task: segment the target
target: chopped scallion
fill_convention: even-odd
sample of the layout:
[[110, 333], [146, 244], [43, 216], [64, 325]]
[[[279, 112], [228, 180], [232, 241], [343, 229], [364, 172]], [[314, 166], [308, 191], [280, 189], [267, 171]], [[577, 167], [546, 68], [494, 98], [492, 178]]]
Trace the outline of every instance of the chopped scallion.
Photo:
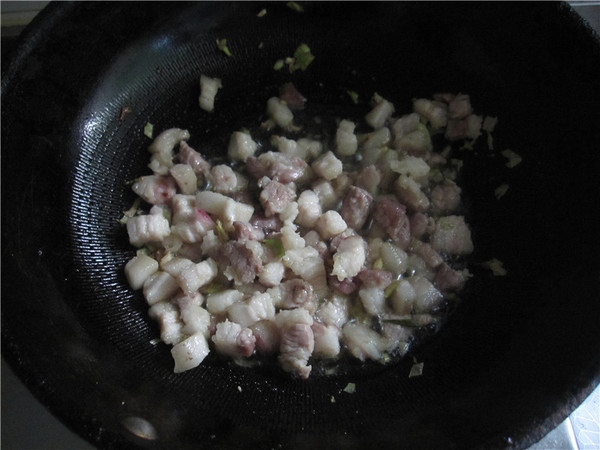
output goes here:
[[151, 139], [153, 138], [153, 134], [154, 126], [152, 123], [148, 122], [147, 122], [144, 128], [144, 135], [149, 138]]
[[224, 39], [217, 39], [217, 45], [219, 49], [220, 50], [228, 56], [232, 56], [232, 54], [227, 45], [227, 40], [223, 38]]

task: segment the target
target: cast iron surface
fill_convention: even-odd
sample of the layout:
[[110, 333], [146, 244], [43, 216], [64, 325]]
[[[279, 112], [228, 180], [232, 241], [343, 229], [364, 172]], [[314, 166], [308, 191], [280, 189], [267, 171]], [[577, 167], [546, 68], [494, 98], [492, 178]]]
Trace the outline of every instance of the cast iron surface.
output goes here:
[[[527, 447], [559, 423], [597, 386], [600, 376], [599, 221], [597, 212], [600, 130], [600, 51], [597, 39], [563, 3], [486, 4], [476, 8], [466, 4], [354, 3], [310, 3], [301, 15], [282, 4], [138, 3], [51, 4], [27, 29], [2, 79], [2, 353], [22, 379], [53, 412], [78, 433], [101, 448], [332, 448], [360, 448], [377, 444], [401, 447]], [[134, 253], [118, 220], [134, 199], [126, 182], [146, 172], [148, 139], [142, 133], [146, 121], [159, 130], [174, 126], [190, 129], [192, 146], [209, 155], [222, 155], [230, 132], [264, 119], [264, 104], [286, 80], [294, 82], [316, 113], [345, 111], [355, 118], [369, 110], [366, 103], [353, 107], [345, 90], [355, 90], [364, 101], [375, 91], [394, 102], [398, 111], [409, 111], [411, 98], [443, 91], [470, 93], [477, 112], [501, 118], [493, 138], [497, 149], [511, 148], [524, 158], [519, 166], [508, 170], [497, 150], [466, 153], [463, 182], [476, 250], [468, 295], [441, 331], [414, 349], [413, 357], [425, 363], [423, 376], [408, 378], [412, 357], [390, 367], [345, 365], [340, 375], [297, 381], [273, 371], [239, 368], [211, 356], [197, 369], [175, 376], [167, 346], [149, 344], [159, 331], [148, 317], [142, 296], [129, 290], [121, 268]], [[225, 87], [218, 94], [214, 114], [203, 113], [197, 105], [199, 73], [221, 77]], [[273, 62], [292, 53], [304, 41], [317, 57], [306, 72], [273, 71]], [[157, 440], [143, 440], [126, 431], [129, 417], [142, 417], [156, 428]], [[503, 261], [510, 275], [495, 278], [476, 264], [495, 257]], [[225, 37], [234, 56], [228, 58], [216, 48], [215, 39]], [[499, 202], [494, 189], [505, 182], [510, 190]], [[357, 384], [354, 395], [341, 392], [349, 381]], [[265, 6], [266, 17], [255, 16]], [[132, 112], [120, 118], [126, 105]]]

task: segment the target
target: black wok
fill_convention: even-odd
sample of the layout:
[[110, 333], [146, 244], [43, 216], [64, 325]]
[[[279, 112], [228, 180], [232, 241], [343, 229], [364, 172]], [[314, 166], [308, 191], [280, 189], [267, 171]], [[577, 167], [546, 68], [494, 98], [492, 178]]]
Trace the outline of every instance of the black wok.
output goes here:
[[[52, 3], [27, 29], [2, 77], [2, 354], [43, 403], [77, 433], [101, 448], [369, 448], [376, 445], [412, 448], [528, 447], [561, 422], [596, 386], [600, 378], [599, 218], [600, 192], [600, 47], [597, 38], [564, 3], [306, 3], [302, 14], [281, 3], [86, 3]], [[411, 356], [424, 363], [423, 376], [408, 378], [412, 357], [388, 367], [346, 365], [340, 375], [299, 381], [268, 371], [235, 367], [211, 355], [198, 369], [175, 376], [167, 345], [151, 345], [159, 330], [147, 316], [143, 298], [129, 289], [121, 268], [134, 253], [118, 220], [134, 199], [126, 182], [146, 172], [148, 159], [143, 126], [150, 121], [158, 131], [173, 126], [190, 129], [192, 145], [211, 156], [223, 151], [230, 132], [262, 119], [265, 102], [285, 81], [293, 81], [316, 112], [345, 113], [359, 117], [369, 109], [365, 102], [353, 107], [345, 91], [356, 91], [364, 101], [376, 91], [407, 112], [411, 98], [443, 91], [469, 93], [478, 112], [501, 118], [494, 136], [495, 149], [511, 148], [524, 158], [519, 166], [508, 170], [497, 151], [466, 154], [463, 183], [475, 245], [470, 288], [441, 331], [416, 346]], [[199, 73], [224, 79], [213, 114], [202, 113], [197, 104]], [[304, 41], [317, 57], [305, 72], [273, 71], [273, 62], [292, 53]], [[478, 264], [494, 257], [504, 262], [509, 276], [496, 278]], [[234, 56], [227, 57], [216, 47], [216, 38], [225, 38]], [[510, 191], [499, 201], [494, 189], [507, 182]], [[355, 394], [341, 392], [349, 381], [356, 384]], [[132, 111], [120, 118], [124, 106]]]

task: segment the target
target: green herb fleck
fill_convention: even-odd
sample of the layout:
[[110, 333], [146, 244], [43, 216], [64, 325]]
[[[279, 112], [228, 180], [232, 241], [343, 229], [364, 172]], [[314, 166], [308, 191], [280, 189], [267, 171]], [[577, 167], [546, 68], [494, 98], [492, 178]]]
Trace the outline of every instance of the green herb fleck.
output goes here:
[[153, 134], [154, 126], [152, 123], [148, 122], [147, 122], [144, 128], [144, 135], [149, 138], [152, 139], [153, 139]]
[[509, 185], [507, 184], [502, 184], [495, 189], [494, 193], [497, 199], [499, 199], [504, 196], [507, 192], [509, 188]]
[[281, 239], [277, 238], [267, 238], [262, 241], [262, 242], [274, 252], [276, 258], [281, 258], [284, 256], [285, 252]]
[[358, 102], [359, 94], [354, 91], [347, 91], [347, 93], [350, 97], [354, 104], [357, 104]]
[[342, 390], [345, 392], [351, 394], [355, 392], [356, 391], [356, 387], [355, 383], [348, 383], [344, 389]]
[[222, 222], [218, 218], [215, 223], [215, 230], [216, 234], [220, 241], [225, 242], [229, 241], [229, 236], [227, 232], [224, 228]]
[[301, 44], [295, 51], [292, 63], [290, 65], [290, 72], [300, 69], [303, 71], [311, 64], [315, 57], [311, 52], [310, 48], [305, 44]]
[[262, 9], [257, 15], [257, 17], [262, 18], [260, 17], [264, 17], [267, 13], [267, 10], [266, 9]]
[[276, 61], [273, 67], [273, 69], [277, 71], [282, 69], [284, 67], [284, 63], [283, 59], [280, 59]]
[[216, 281], [213, 281], [208, 284], [203, 286], [200, 288], [200, 292], [205, 295], [208, 295], [223, 291], [228, 287]]
[[492, 271], [493, 276], [506, 276], [508, 272], [507, 271], [503, 266], [503, 263], [499, 260], [495, 258], [492, 259], [483, 263], [482, 265]]
[[227, 45], [227, 40], [223, 38], [224, 39], [217, 39], [217, 45], [219, 49], [220, 50], [228, 56], [232, 56], [232, 54]]
[[287, 7], [297, 12], [303, 12], [304, 10], [302, 6], [296, 2], [292, 1], [290, 1], [286, 3]]
[[385, 288], [384, 293], [385, 298], [389, 298], [399, 285], [401, 281], [402, 280], [394, 280], [390, 285]]

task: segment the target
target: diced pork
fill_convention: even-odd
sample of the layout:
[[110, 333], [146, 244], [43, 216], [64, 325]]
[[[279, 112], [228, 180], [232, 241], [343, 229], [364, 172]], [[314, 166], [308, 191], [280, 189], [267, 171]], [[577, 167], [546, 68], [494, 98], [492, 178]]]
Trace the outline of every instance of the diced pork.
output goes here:
[[360, 230], [366, 222], [370, 214], [373, 201], [373, 198], [371, 194], [365, 190], [355, 186], [350, 186], [344, 199], [340, 213], [342, 217], [349, 227], [355, 230]]
[[281, 284], [281, 301], [278, 306], [279, 307], [285, 309], [292, 309], [302, 307], [310, 313], [313, 314], [317, 307], [317, 300], [312, 286], [304, 280], [295, 278], [297, 279], [288, 280]]
[[380, 224], [391, 239], [402, 248], [406, 249], [410, 241], [410, 225], [409, 220], [406, 214], [406, 207], [391, 197], [387, 196], [381, 198], [376, 202], [373, 216], [375, 221]]
[[228, 315], [231, 321], [238, 323], [245, 328], [261, 320], [269, 320], [274, 318], [275, 314], [275, 308], [269, 294], [265, 293], [255, 292], [249, 300], [234, 303], [228, 310]]
[[197, 176], [202, 174], [202, 180], [209, 173], [211, 166], [204, 158], [185, 141], [181, 141], [179, 145], [178, 160], [181, 163], [190, 165]]
[[307, 100], [296, 88], [293, 83], [289, 82], [281, 86], [279, 92], [279, 98], [284, 102], [292, 109], [303, 109], [305, 104]]
[[280, 334], [279, 329], [273, 321], [267, 320], [261, 320], [251, 325], [250, 327], [256, 339], [255, 345], [256, 351], [262, 354], [272, 354], [278, 351], [280, 343]]
[[216, 349], [219, 353], [234, 357], [242, 356], [249, 357], [254, 352], [256, 339], [253, 334], [251, 329], [247, 328], [243, 328], [238, 324], [227, 319], [225, 321], [217, 324], [215, 334], [211, 337]]
[[285, 210], [289, 203], [296, 199], [296, 194], [294, 189], [288, 184], [283, 184], [275, 180], [270, 180], [264, 187], [261, 192], [259, 199], [267, 217], [280, 213]]
[[154, 242], [160, 242], [170, 233], [170, 229], [168, 220], [160, 214], [146, 214], [129, 218], [126, 225], [130, 243], [136, 247], [140, 247], [147, 243]]
[[335, 141], [337, 155], [342, 156], [348, 156], [356, 153], [358, 146], [357, 136], [353, 133], [356, 125], [351, 121], [347, 120], [342, 120], [339, 124], [336, 132]]
[[381, 171], [374, 165], [368, 165], [360, 172], [354, 184], [359, 188], [361, 188], [368, 192], [373, 196], [377, 194], [378, 188], [382, 178]]
[[463, 216], [458, 216], [452, 215], [438, 218], [436, 221], [436, 226], [431, 238], [432, 247], [437, 251], [441, 253], [446, 253], [456, 255], [464, 255], [473, 252], [473, 244], [471, 238], [471, 233], [465, 221]]
[[336, 275], [339, 281], [356, 276], [362, 269], [366, 258], [365, 243], [361, 236], [352, 236], [341, 240], [336, 252], [333, 257], [333, 266], [332, 275]]
[[231, 135], [228, 147], [228, 155], [230, 159], [235, 160], [246, 161], [250, 157], [254, 155], [257, 149], [257, 145], [249, 133], [237, 131]]
[[461, 199], [460, 195], [462, 190], [453, 182], [447, 181], [434, 187], [431, 193], [432, 210], [432, 214], [439, 215], [447, 214], [455, 211], [460, 204]]
[[443, 263], [438, 268], [434, 280], [434, 285], [441, 290], [451, 290], [458, 291], [462, 290], [470, 275], [469, 271], [467, 269], [457, 270], [452, 269], [447, 263]]
[[234, 228], [234, 236], [236, 240], [240, 241], [253, 240], [259, 241], [264, 240], [265, 234], [262, 228], [257, 227], [253, 225], [248, 222], [235, 221], [233, 224]]
[[132, 190], [139, 196], [147, 202], [154, 205], [158, 205], [167, 204], [176, 193], [177, 187], [175, 180], [171, 176], [153, 175], [140, 177], [132, 186]]
[[267, 114], [273, 121], [277, 125], [283, 128], [287, 128], [291, 126], [293, 121], [293, 113], [284, 101], [277, 97], [271, 97], [267, 102]]
[[366, 269], [358, 272], [358, 278], [361, 282], [364, 287], [369, 288], [374, 288], [385, 289], [393, 280], [392, 273], [386, 270], [380, 269]]
[[229, 279], [233, 279], [238, 284], [245, 284], [252, 283], [260, 270], [262, 263], [251, 250], [243, 243], [236, 241], [229, 241], [221, 247], [217, 247], [210, 249], [208, 253], [216, 262], [220, 271], [226, 275]]
[[211, 78], [203, 74], [200, 77], [200, 89], [199, 104], [200, 108], [208, 112], [212, 112], [214, 109], [214, 103], [215, 99], [218, 89], [222, 88], [221, 80], [217, 78]]
[[413, 107], [416, 112], [429, 121], [434, 128], [442, 128], [446, 126], [448, 118], [448, 106], [444, 103], [427, 99], [418, 99], [413, 102]]
[[346, 323], [342, 329], [343, 339], [348, 349], [353, 356], [362, 361], [365, 361], [366, 359], [379, 360], [381, 356], [381, 338], [379, 334], [362, 324], [357, 322]]
[[207, 340], [203, 333], [199, 332], [172, 346], [171, 352], [174, 362], [175, 362], [174, 373], [178, 373], [195, 368], [203, 361], [210, 351]]
[[307, 365], [308, 360], [312, 354], [314, 349], [314, 335], [311, 326], [306, 324], [299, 323], [286, 327], [281, 330], [280, 353], [278, 360], [285, 371], [296, 373], [303, 379], [308, 379], [312, 366]]
[[325, 358], [333, 358], [339, 355], [340, 351], [340, 342], [339, 340], [340, 332], [339, 328], [333, 325], [328, 325], [317, 322], [314, 322], [311, 328], [314, 336], [314, 345], [313, 356]]
[[277, 152], [266, 152], [257, 157], [248, 157], [246, 161], [246, 167], [249, 173], [258, 180], [265, 176], [285, 184], [295, 181], [303, 177], [308, 166], [305, 161], [298, 157], [293, 157]]
[[459, 94], [449, 102], [448, 109], [448, 115], [450, 119], [462, 119], [468, 117], [472, 112], [472, 108], [469, 95]]
[[391, 117], [395, 110], [393, 104], [388, 101], [384, 99], [375, 105], [371, 111], [365, 116], [365, 119], [368, 124], [375, 129], [378, 129], [384, 126], [387, 120]]

